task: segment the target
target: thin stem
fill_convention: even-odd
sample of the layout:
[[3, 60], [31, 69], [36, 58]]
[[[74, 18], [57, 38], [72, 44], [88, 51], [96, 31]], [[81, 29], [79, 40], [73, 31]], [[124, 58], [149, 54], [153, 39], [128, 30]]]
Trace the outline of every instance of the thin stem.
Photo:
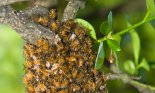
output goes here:
[[155, 19], [155, 16], [154, 16], [150, 18], [148, 18], [148, 17], [150, 13], [148, 12], [142, 21], [140, 21], [140, 22], [133, 25], [128, 28], [121, 31], [115, 34], [121, 35], [124, 34], [129, 31], [137, 27], [138, 27], [143, 24]]
[[150, 14], [149, 10], [143, 20], [144, 21], [147, 19]]

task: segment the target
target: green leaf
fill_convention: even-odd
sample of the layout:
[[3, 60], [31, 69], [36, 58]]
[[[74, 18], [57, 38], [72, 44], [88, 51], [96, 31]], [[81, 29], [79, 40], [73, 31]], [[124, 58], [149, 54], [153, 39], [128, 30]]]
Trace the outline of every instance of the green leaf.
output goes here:
[[108, 35], [112, 30], [112, 12], [110, 10], [110, 13], [108, 15], [108, 21], [105, 21], [101, 23], [100, 28], [101, 33], [105, 34], [103, 35]]
[[110, 11], [108, 15], [108, 23], [110, 27], [110, 28], [112, 32], [112, 11]]
[[140, 39], [136, 31], [131, 31], [130, 33], [132, 41], [133, 52], [134, 54], [136, 65], [138, 64], [139, 55], [140, 49]]
[[109, 23], [106, 21], [104, 22], [102, 22], [100, 26], [100, 32], [104, 34], [104, 35], [108, 35], [111, 30], [110, 27]]
[[145, 58], [143, 58], [140, 63], [139, 65], [138, 63], [138, 69], [141, 68], [143, 68], [147, 71], [151, 70], [150, 69], [149, 65], [148, 64], [148, 63]]
[[116, 40], [108, 39], [107, 40], [108, 45], [112, 50], [116, 51], [120, 51], [121, 49], [120, 50], [120, 45]]
[[[139, 54], [140, 50], [140, 39], [138, 33], [133, 29], [134, 30], [130, 31], [130, 35], [132, 40], [132, 46], [135, 60], [136, 65], [138, 65]], [[131, 25], [128, 21], [127, 24], [129, 28]]]
[[102, 68], [104, 61], [105, 54], [104, 53], [103, 42], [101, 42], [99, 46], [97, 57], [95, 63], [95, 68], [98, 70]]
[[137, 70], [136, 72], [136, 68], [134, 62], [130, 60], [128, 60], [124, 62], [124, 67], [125, 71], [133, 75], [134, 74], [136, 74]]
[[87, 21], [83, 19], [78, 18], [74, 20], [76, 21], [74, 22], [76, 22], [83, 27], [89, 30], [89, 35], [95, 40], [97, 40], [96, 33], [94, 27]]
[[148, 11], [152, 14], [155, 14], [155, 5], [154, 0], [146, 0], [146, 3]]

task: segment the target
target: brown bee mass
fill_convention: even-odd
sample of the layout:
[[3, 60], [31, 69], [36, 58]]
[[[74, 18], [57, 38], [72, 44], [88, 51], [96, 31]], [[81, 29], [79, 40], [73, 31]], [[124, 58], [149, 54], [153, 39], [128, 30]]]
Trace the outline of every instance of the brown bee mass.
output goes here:
[[34, 45], [32, 44], [27, 43], [24, 47], [24, 52], [26, 61], [25, 66], [25, 75], [23, 80], [26, 85], [28, 93], [105, 93], [105, 84], [105, 80], [102, 75], [102, 73], [97, 71], [94, 69], [96, 54], [92, 49], [92, 41], [87, 35], [86, 29], [82, 28], [78, 24], [73, 21], [75, 20], [69, 20], [63, 23], [58, 22], [57, 18], [56, 9], [51, 9], [48, 18], [44, 17], [42, 17], [36, 22], [38, 22], [44, 26], [49, 27], [49, 28], [57, 33], [61, 39], [62, 40], [56, 44], [58, 45], [50, 45], [47, 39], [43, 38], [40, 38]]

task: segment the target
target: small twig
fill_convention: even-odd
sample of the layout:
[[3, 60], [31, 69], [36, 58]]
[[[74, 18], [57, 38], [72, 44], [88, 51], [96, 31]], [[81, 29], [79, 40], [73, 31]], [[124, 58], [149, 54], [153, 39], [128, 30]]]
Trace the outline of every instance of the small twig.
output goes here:
[[70, 0], [68, 3], [68, 4], [65, 9], [63, 14], [62, 21], [62, 22], [66, 21], [70, 19], [74, 19], [77, 13], [80, 8], [84, 8], [85, 4], [85, 1], [79, 0]]
[[149, 85], [144, 84], [137, 81], [135, 81], [140, 79], [140, 77], [133, 77], [129, 76], [126, 74], [108, 74], [106, 75], [107, 79], [108, 80], [112, 80], [119, 79], [123, 81], [125, 83], [129, 84], [133, 86], [139, 90], [139, 92], [144, 93], [155, 93], [155, 87], [153, 87]]

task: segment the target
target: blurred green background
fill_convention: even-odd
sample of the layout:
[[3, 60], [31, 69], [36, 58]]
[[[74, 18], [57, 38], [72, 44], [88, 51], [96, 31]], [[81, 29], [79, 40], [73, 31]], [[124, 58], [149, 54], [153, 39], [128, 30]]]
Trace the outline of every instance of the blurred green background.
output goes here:
[[[10, 27], [6, 25], [2, 24], [0, 24], [0, 93], [25, 93], [24, 83], [23, 85], [22, 80], [22, 79], [24, 72], [23, 68], [24, 62], [24, 58], [22, 50], [24, 43], [24, 42], [18, 34]], [[90, 22], [94, 27], [97, 33], [97, 37], [99, 38], [103, 35], [99, 32], [99, 27], [102, 21], [106, 20], [108, 14], [110, 10], [113, 12], [113, 26], [114, 32], [117, 32], [127, 27], [125, 17], [126, 15], [130, 16], [131, 20], [131, 24], [137, 23], [137, 22], [141, 21], [144, 16], [145, 16], [146, 10], [145, 0], [92, 0], [85, 0], [87, 1], [86, 6], [85, 8], [79, 11], [77, 17], [82, 18]], [[141, 43], [140, 58], [145, 57], [150, 67], [150, 71], [145, 71], [144, 69], [140, 69], [137, 76], [141, 76], [141, 80], [139, 80], [140, 82], [154, 86], [155, 86], [155, 36], [155, 32], [154, 25], [155, 27], [155, 22], [151, 22], [153, 23], [147, 23], [137, 28], [136, 29], [140, 37]], [[128, 33], [122, 36], [121, 46], [122, 50], [119, 54], [119, 64], [123, 72], [123, 63], [126, 59], [130, 59], [132, 60], [134, 59], [132, 51], [131, 40], [130, 36]], [[109, 81], [108, 80], [107, 85], [109, 92], [110, 93], [139, 93], [138, 90], [133, 87], [129, 85], [125, 84], [119, 80], [112, 80], [114, 81]], [[62, 13], [65, 6], [66, 6], [67, 2], [63, 0], [58, 0], [58, 4], [59, 18], [61, 18]], [[24, 6], [25, 8], [25, 2], [23, 3], [17, 3], [13, 6], [18, 9], [20, 10], [20, 8]]]

